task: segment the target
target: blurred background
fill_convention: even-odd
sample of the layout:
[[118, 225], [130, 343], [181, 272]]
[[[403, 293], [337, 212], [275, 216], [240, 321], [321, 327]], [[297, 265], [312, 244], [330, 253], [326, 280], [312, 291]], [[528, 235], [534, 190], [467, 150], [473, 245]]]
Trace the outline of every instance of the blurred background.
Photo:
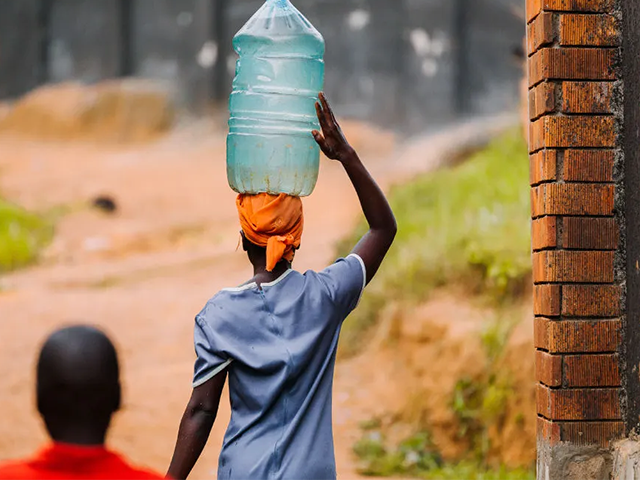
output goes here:
[[[252, 274], [242, 252], [236, 251], [238, 232], [234, 195], [227, 185], [225, 165], [227, 102], [236, 61], [231, 42], [234, 34], [264, 2], [260, 0], [1, 0], [0, 5], [0, 339], [0, 406], [6, 417], [0, 424], [0, 461], [29, 454], [47, 439], [33, 407], [33, 366], [39, 344], [53, 328], [83, 321], [101, 326], [114, 338], [122, 356], [126, 406], [115, 422], [110, 443], [138, 463], [163, 471], [168, 465], [181, 413], [189, 396], [193, 357], [193, 317], [218, 289], [243, 283]], [[295, 4], [326, 38], [326, 91], [348, 137], [389, 195], [400, 224], [399, 237], [380, 273], [344, 327], [336, 372], [334, 414], [338, 474], [346, 479], [370, 475], [404, 478], [530, 479], [535, 455], [535, 406], [531, 326], [528, 161], [523, 131], [527, 121], [524, 61], [524, 9], [523, 0], [295, 0]], [[323, 160], [317, 190], [305, 202], [305, 236], [294, 266], [299, 270], [320, 269], [348, 251], [364, 230], [358, 201], [339, 165]], [[193, 478], [214, 478], [218, 454], [229, 411], [225, 401], [207, 449]]]
[[[402, 132], [416, 133], [450, 123], [465, 116], [493, 114], [517, 108], [521, 67], [513, 58], [513, 51], [522, 47], [525, 26], [518, 16], [521, 0], [299, 0], [296, 4], [327, 39], [327, 93], [346, 116], [369, 121]], [[0, 3], [0, 46], [0, 98], [15, 98], [44, 83], [74, 81], [93, 83], [106, 79], [131, 76], [166, 82], [179, 106], [192, 113], [206, 113], [208, 105], [226, 103], [235, 69], [235, 56], [231, 43], [232, 36], [262, 4], [261, 0], [7, 0]]]

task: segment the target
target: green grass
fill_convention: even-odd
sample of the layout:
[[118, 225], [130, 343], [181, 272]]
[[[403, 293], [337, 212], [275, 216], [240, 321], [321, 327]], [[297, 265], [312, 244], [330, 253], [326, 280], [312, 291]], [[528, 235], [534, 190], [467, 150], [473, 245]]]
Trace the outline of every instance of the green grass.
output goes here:
[[[518, 297], [523, 291], [531, 272], [530, 241], [530, 201], [528, 183], [529, 170], [526, 144], [518, 130], [505, 134], [458, 166], [421, 177], [407, 184], [392, 189], [389, 196], [399, 227], [398, 236], [376, 279], [368, 289], [360, 306], [345, 325], [340, 353], [349, 355], [358, 351], [365, 331], [376, 323], [380, 311], [389, 300], [408, 303], [424, 301], [433, 289], [446, 285], [464, 289], [473, 294], [480, 294], [500, 303]], [[367, 228], [363, 220], [352, 235], [339, 245], [340, 254], [347, 253]]]
[[365, 429], [364, 435], [355, 445], [353, 449], [360, 462], [359, 472], [364, 475], [376, 477], [401, 476], [431, 480], [533, 480], [535, 476], [532, 469], [489, 468], [472, 461], [450, 464], [444, 463], [435, 448], [428, 433], [419, 433], [403, 442], [395, 449], [387, 448], [384, 444], [384, 438], [377, 430]]
[[4, 201], [0, 199], [0, 273], [20, 268], [36, 260], [40, 251], [52, 238], [53, 230], [51, 222], [47, 219]]
[[533, 480], [536, 478], [533, 470], [523, 469], [515, 469], [515, 470], [503, 468], [495, 469], [484, 469], [471, 463], [462, 463], [460, 464], [446, 466], [434, 472], [427, 473], [423, 478], [430, 480], [459, 480], [463, 479], [468, 480]]
[[513, 319], [517, 317], [512, 310], [505, 307], [495, 319], [486, 325], [481, 335], [481, 339], [485, 354], [485, 366], [483, 375], [478, 378], [472, 379], [467, 377], [459, 378], [455, 386], [453, 394], [450, 400], [450, 407], [458, 421], [459, 429], [457, 433], [459, 439], [468, 445], [465, 460], [470, 460], [480, 465], [485, 465], [491, 446], [490, 432], [492, 428], [504, 424], [507, 420], [506, 416], [508, 400], [513, 388], [509, 372], [502, 368], [500, 364], [513, 328], [515, 324]]

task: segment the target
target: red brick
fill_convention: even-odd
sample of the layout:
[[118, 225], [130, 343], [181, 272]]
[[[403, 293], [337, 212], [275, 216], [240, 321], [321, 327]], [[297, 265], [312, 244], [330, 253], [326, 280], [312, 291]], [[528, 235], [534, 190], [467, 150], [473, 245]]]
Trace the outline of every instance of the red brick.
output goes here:
[[566, 317], [618, 317], [621, 313], [621, 299], [622, 291], [619, 286], [609, 285], [567, 285], [562, 288], [562, 315]]
[[616, 388], [580, 389], [552, 389], [542, 385], [538, 385], [537, 398], [538, 413], [549, 420], [617, 420], [621, 419], [620, 404], [620, 390]]
[[[621, 345], [621, 320], [589, 320], [553, 321], [547, 320], [547, 322], [537, 322], [540, 347], [552, 353], [593, 353], [616, 352]], [[546, 333], [547, 338], [541, 337]]]
[[[612, 82], [564, 82], [562, 86], [563, 95], [562, 98], [562, 112], [573, 114], [587, 113], [592, 114], [608, 114], [612, 112], [611, 105], [613, 86]], [[547, 83], [543, 83], [539, 85], [544, 85]]]
[[560, 45], [565, 46], [615, 46], [619, 45], [619, 30], [616, 19], [610, 15], [560, 14]]
[[545, 350], [549, 350], [549, 328], [551, 320], [541, 317], [535, 317], [534, 320], [534, 347], [538, 349]]
[[568, 182], [613, 182], [613, 178], [615, 155], [615, 150], [566, 150], [564, 156], [564, 180]]
[[534, 19], [540, 14], [542, 10], [549, 11], [589, 12], [594, 13], [607, 13], [612, 11], [612, 0], [526, 0], [526, 17], [528, 22]]
[[533, 53], [536, 51], [542, 46], [550, 44], [556, 39], [553, 30], [553, 15], [550, 13], [543, 13], [537, 16], [527, 27], [527, 37], [529, 54]]
[[558, 387], [562, 385], [562, 372], [563, 360], [561, 355], [554, 355], [541, 351], [536, 351], [536, 361], [535, 365], [536, 373], [536, 380], [548, 386], [554, 387]]
[[614, 218], [590, 218], [568, 217], [563, 219], [562, 247], [568, 249], [603, 250], [617, 250], [619, 239], [619, 228]]
[[536, 406], [538, 415], [548, 419], [553, 419], [551, 416], [550, 398], [549, 389], [538, 383], [536, 390]]
[[529, 123], [529, 140], [528, 144], [530, 153], [537, 152], [542, 149], [546, 147], [545, 142], [545, 129], [544, 131], [545, 122], [544, 124], [545, 117], [536, 120]]
[[538, 16], [541, 11], [542, 7], [542, 0], [526, 0], [526, 12], [527, 22], [529, 22]]
[[624, 423], [619, 421], [612, 421], [608, 422], [552, 422], [555, 428], [557, 425], [559, 432], [559, 442], [568, 442], [576, 446], [590, 446], [594, 445], [608, 448], [612, 441], [622, 438], [625, 434], [625, 430]]
[[612, 11], [613, 5], [612, 0], [541, 0], [541, 8], [546, 11], [559, 11], [582, 12], [603, 13]]
[[613, 214], [615, 189], [614, 185], [598, 184], [566, 184], [549, 183], [551, 184], [542, 184], [532, 189], [532, 216], [535, 218], [546, 215], [573, 215], [608, 216]]
[[534, 251], [549, 248], [553, 248], [557, 246], [557, 217], [548, 216], [537, 219], [532, 222], [532, 247]]
[[544, 210], [544, 206], [542, 200], [540, 188], [530, 188], [531, 206], [531, 214], [533, 219], [542, 215], [540, 212]]
[[544, 82], [529, 90], [529, 111], [530, 119], [532, 120], [536, 119], [545, 114], [555, 112], [555, 84], [550, 82]]
[[530, 156], [530, 181], [531, 185], [536, 185], [542, 182], [557, 180], [557, 151], [544, 149]]
[[612, 441], [622, 438], [625, 434], [624, 422], [615, 421], [595, 422], [552, 422], [539, 417], [538, 420], [538, 438], [544, 440], [548, 445], [552, 446], [556, 445], [560, 442], [568, 442], [575, 446], [597, 446], [605, 448], [609, 447]]
[[560, 424], [557, 422], [553, 422], [541, 417], [537, 417], [537, 435], [538, 439], [542, 440], [551, 446], [553, 446], [560, 442]]
[[[619, 358], [617, 354], [606, 354], [604, 355], [574, 355], [564, 357], [564, 387], [619, 387], [621, 383], [619, 367]], [[556, 386], [558, 385], [544, 383], [550, 386]], [[553, 358], [561, 358], [559, 355]]]
[[533, 275], [535, 283], [612, 283], [614, 279], [613, 271], [614, 261], [614, 252], [596, 251], [542, 251], [533, 254]]
[[561, 312], [561, 287], [558, 285], [534, 285], [534, 315], [553, 316], [559, 316]]
[[617, 51], [611, 49], [586, 48], [543, 48], [534, 54], [529, 60], [529, 86], [531, 87], [545, 80], [616, 80], [616, 75], [615, 67], [618, 57]]
[[537, 418], [537, 426], [538, 438], [550, 446], [556, 445], [560, 442], [569, 442], [575, 446], [599, 446], [604, 448], [608, 448], [611, 442], [623, 437], [625, 433], [624, 423], [619, 421], [589, 422], [555, 422], [539, 417]]
[[530, 125], [530, 147], [532, 152], [544, 148], [582, 148], [586, 147], [603, 148], [615, 146], [617, 137], [614, 118], [609, 116], [544, 116]]

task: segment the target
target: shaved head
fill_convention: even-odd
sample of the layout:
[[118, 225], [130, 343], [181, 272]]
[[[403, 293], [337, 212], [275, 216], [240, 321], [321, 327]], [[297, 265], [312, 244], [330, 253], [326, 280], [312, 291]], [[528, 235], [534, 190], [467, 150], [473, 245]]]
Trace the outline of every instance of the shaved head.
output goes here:
[[103, 444], [111, 417], [120, 407], [121, 390], [119, 380], [119, 368], [115, 347], [107, 336], [98, 329], [87, 326], [73, 326], [56, 331], [46, 341], [41, 350], [37, 366], [37, 403], [51, 437], [56, 441], [79, 444]]

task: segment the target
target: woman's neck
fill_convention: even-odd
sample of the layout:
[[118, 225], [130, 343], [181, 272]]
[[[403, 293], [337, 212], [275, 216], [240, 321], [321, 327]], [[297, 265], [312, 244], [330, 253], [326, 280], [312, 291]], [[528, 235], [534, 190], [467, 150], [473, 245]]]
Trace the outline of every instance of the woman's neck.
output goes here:
[[291, 264], [286, 261], [280, 261], [276, 266], [272, 272], [267, 272], [265, 264], [254, 265], [254, 274], [253, 281], [260, 286], [264, 283], [269, 283], [275, 281], [287, 271], [291, 268]]

